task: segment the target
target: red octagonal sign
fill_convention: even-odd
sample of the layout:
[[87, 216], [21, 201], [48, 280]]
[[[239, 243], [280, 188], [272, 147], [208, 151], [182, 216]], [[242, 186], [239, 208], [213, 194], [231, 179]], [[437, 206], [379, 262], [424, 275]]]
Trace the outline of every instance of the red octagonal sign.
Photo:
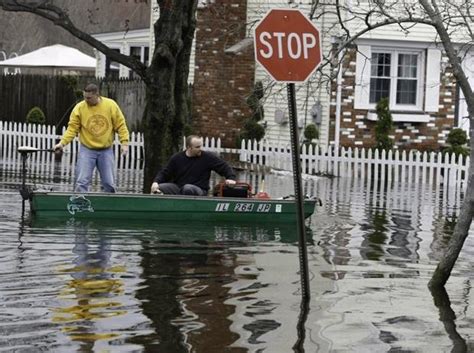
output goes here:
[[273, 9], [268, 12], [255, 28], [254, 35], [254, 41], [255, 55], [256, 59], [276, 81], [289, 82], [304, 82], [314, 72], [322, 60], [322, 56], [320, 42], [320, 34], [318, 29], [300, 10], [294, 9]]

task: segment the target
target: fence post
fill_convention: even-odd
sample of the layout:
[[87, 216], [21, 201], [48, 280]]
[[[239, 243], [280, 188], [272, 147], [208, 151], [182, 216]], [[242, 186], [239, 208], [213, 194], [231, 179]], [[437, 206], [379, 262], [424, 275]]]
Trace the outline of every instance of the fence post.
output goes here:
[[241, 141], [241, 145], [239, 155], [239, 161], [242, 162], [247, 162], [248, 158], [247, 150], [246, 145], [246, 140], [242, 139]]

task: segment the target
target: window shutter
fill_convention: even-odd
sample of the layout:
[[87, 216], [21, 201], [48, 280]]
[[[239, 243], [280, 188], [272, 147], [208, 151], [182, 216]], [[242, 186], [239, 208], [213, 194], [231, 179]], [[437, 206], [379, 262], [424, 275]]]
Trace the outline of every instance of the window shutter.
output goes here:
[[441, 53], [440, 49], [427, 49], [427, 56], [426, 79], [425, 102], [425, 111], [430, 112], [438, 112], [439, 108], [440, 75]]
[[370, 79], [371, 61], [371, 47], [367, 45], [358, 45], [358, 48], [356, 60], [356, 70], [354, 96], [354, 109], [368, 109], [369, 107]]

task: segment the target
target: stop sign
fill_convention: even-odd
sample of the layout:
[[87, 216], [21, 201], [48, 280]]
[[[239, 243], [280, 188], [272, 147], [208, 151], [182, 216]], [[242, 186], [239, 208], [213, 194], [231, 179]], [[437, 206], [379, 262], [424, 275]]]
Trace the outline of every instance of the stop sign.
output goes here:
[[318, 29], [300, 10], [294, 9], [271, 9], [264, 17], [255, 28], [254, 33], [254, 38], [255, 58], [276, 81], [289, 82], [304, 82], [314, 72], [322, 60], [320, 41], [320, 34]]

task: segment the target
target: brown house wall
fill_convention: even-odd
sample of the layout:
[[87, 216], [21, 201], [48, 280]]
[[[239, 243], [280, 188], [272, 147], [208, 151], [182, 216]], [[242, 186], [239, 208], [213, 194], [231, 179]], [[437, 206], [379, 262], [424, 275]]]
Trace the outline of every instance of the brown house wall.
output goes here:
[[241, 52], [236, 54], [224, 53], [226, 49], [236, 44], [246, 37], [246, 0], [218, 0], [204, 8], [198, 10], [197, 17], [195, 69], [193, 97], [193, 128], [196, 133], [211, 137], [220, 137], [224, 146], [233, 147], [242, 126], [244, 119], [250, 115], [250, 111], [245, 101], [246, 97], [251, 93], [253, 86], [255, 65], [252, 46], [248, 47]]
[[[416, 123], [410, 122], [394, 122], [394, 129], [390, 135], [394, 137], [395, 147], [402, 150], [416, 149], [422, 151], [437, 151], [444, 146], [447, 135], [454, 125], [455, 119], [456, 85], [452, 73], [449, 68], [442, 73], [439, 100], [439, 112], [431, 113], [432, 121]], [[354, 110], [354, 99], [356, 50], [353, 49], [346, 54], [343, 64], [342, 100], [340, 127], [340, 146], [347, 147], [364, 147], [369, 148], [375, 146], [375, 122], [366, 119], [367, 110]], [[331, 92], [330, 122], [329, 141], [334, 141], [335, 133], [336, 87], [336, 83], [334, 81]]]

